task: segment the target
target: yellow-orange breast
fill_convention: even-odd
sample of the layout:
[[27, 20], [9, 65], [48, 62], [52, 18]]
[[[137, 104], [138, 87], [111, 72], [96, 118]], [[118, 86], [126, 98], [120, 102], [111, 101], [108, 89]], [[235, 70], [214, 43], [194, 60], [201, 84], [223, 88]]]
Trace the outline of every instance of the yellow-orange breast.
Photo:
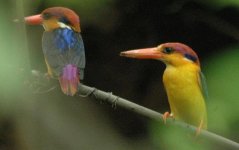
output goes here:
[[168, 65], [164, 73], [163, 78], [164, 85], [167, 93], [170, 106], [171, 112], [175, 118], [183, 121], [190, 124], [197, 126], [198, 127], [202, 122], [202, 128], [206, 129], [207, 127], [207, 119], [206, 108], [204, 99], [198, 80], [199, 82], [199, 73], [200, 69], [197, 65], [191, 64], [187, 64], [189, 65], [177, 66], [176, 67]]

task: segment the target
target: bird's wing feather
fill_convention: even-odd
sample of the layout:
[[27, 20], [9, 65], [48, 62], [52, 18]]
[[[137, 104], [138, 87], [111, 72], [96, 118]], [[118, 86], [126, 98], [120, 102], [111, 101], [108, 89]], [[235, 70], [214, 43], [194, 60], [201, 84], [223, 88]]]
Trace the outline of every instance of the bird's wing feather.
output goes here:
[[61, 73], [64, 66], [68, 64], [72, 64], [77, 66], [79, 68], [80, 72], [80, 78], [83, 79], [84, 70], [85, 66], [85, 57], [84, 46], [82, 38], [80, 34], [81, 33], [79, 33], [67, 28], [60, 28], [49, 32], [44, 32], [43, 38], [42, 40], [44, 56], [48, 64], [52, 69], [54, 74], [57, 76]]
[[206, 81], [206, 79], [204, 75], [201, 71], [199, 71], [198, 76], [198, 82], [201, 89], [201, 91], [205, 99], [208, 99], [208, 91]]

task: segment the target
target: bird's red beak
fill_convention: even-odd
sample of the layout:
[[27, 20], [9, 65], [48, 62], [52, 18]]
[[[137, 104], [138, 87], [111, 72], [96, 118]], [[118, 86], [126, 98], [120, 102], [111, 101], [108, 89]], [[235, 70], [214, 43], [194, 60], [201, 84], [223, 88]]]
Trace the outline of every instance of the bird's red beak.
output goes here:
[[40, 14], [39, 15], [35, 15], [26, 17], [24, 19], [27, 24], [34, 25], [38, 25], [42, 24], [43, 20]]
[[162, 55], [161, 52], [159, 52], [157, 47], [153, 47], [155, 48], [150, 48], [140, 49], [125, 51], [120, 53], [120, 56], [128, 57], [132, 58], [143, 59], [160, 59]]

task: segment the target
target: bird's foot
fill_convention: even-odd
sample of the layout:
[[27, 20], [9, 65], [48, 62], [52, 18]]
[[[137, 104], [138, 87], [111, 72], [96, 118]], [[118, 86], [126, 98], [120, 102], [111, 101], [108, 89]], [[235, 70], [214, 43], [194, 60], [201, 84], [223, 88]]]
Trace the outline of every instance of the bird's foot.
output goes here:
[[48, 92], [52, 91], [57, 88], [57, 86], [54, 81], [55, 80], [50, 80], [51, 76], [47, 73], [43, 73], [37, 70], [32, 70], [31, 73], [32, 76], [26, 81], [26, 83], [30, 88], [31, 90], [32, 88], [33, 93], [38, 94], [48, 93]]
[[48, 72], [44, 74], [45, 79], [47, 79], [49, 81], [52, 77]]
[[173, 118], [173, 114], [168, 112], [165, 112], [163, 115], [163, 120], [165, 125], [166, 123], [167, 118]]

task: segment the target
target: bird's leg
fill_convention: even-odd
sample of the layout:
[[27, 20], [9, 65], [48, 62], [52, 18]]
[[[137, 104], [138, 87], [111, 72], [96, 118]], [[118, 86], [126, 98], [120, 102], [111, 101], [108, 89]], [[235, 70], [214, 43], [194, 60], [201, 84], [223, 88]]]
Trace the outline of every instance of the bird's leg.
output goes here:
[[45, 57], [45, 61], [47, 68], [47, 73], [45, 73], [45, 75], [46, 79], [51, 80], [49, 79], [53, 77], [53, 73], [51, 67], [49, 65], [47, 60], [46, 59]]
[[163, 120], [166, 125], [166, 119], [169, 118], [173, 118], [173, 114], [168, 112], [165, 112], [163, 115]]
[[200, 133], [203, 125], [203, 118], [200, 122], [199, 126], [197, 127], [195, 136], [197, 137]]

